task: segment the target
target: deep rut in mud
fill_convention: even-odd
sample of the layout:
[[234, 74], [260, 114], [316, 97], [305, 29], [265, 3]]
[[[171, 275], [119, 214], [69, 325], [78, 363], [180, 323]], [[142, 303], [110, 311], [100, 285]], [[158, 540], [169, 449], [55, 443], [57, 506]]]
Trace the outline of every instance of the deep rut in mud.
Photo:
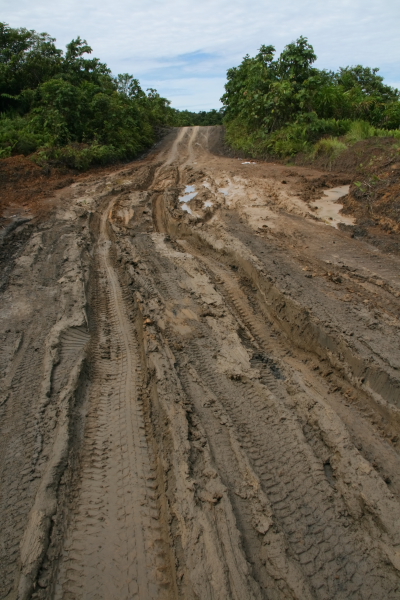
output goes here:
[[317, 218], [300, 196], [302, 181], [320, 178], [320, 173], [268, 164], [250, 165], [216, 155], [221, 129], [195, 127], [174, 131], [150, 157], [110, 174], [91, 176], [61, 191], [47, 217], [19, 224], [4, 238], [1, 251], [6, 266], [2, 278], [2, 385], [0, 402], [1, 494], [0, 599], [234, 599], [303, 600], [394, 599], [400, 597], [399, 324], [400, 295], [399, 262]]
[[82, 455], [82, 469], [75, 509], [60, 566], [55, 598], [97, 597], [118, 598], [164, 598], [170, 595], [165, 590], [174, 585], [169, 576], [173, 572], [166, 540], [158, 498], [156, 469], [154, 451], [146, 436], [143, 393], [146, 394], [137, 333], [131, 323], [125, 304], [123, 291], [109, 256], [111, 243], [107, 235], [107, 218], [112, 204], [103, 212], [97, 247], [97, 299], [95, 303], [96, 335], [93, 347], [92, 372], [93, 384], [90, 391]]

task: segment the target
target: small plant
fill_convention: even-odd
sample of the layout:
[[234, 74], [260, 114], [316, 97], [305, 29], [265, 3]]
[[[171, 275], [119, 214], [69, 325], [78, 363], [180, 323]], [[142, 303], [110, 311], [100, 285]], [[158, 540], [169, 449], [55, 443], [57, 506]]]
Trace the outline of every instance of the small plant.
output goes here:
[[372, 216], [373, 212], [373, 205], [376, 198], [376, 191], [375, 187], [381, 180], [378, 176], [374, 174], [375, 175], [365, 177], [362, 181], [355, 181], [354, 184], [357, 188], [356, 197], [363, 198], [367, 205], [368, 211]]
[[323, 154], [328, 156], [332, 159], [336, 158], [343, 152], [347, 149], [347, 145], [343, 142], [334, 137], [330, 137], [321, 140], [314, 145], [314, 150], [313, 154], [316, 156]]
[[390, 137], [400, 139], [400, 130], [375, 129], [375, 134], [373, 135], [380, 137]]
[[316, 158], [318, 156], [326, 156], [328, 159], [328, 164], [330, 170], [332, 168], [332, 164], [336, 158], [346, 150], [347, 150], [347, 145], [338, 139], [333, 137], [329, 137], [321, 140], [315, 144], [311, 153], [312, 158]]
[[374, 127], [369, 123], [365, 121], [355, 121], [351, 124], [349, 132], [346, 135], [346, 141], [352, 144], [362, 140], [367, 139], [374, 136], [376, 131]]

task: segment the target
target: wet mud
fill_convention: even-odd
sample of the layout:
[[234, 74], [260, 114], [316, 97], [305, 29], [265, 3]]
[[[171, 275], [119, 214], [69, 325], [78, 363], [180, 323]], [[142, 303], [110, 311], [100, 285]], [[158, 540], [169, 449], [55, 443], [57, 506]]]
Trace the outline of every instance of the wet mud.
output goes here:
[[[323, 173], [307, 168], [251, 162], [215, 155], [221, 128], [195, 127], [176, 130], [147, 158], [108, 172], [83, 177], [53, 194], [42, 213], [3, 229], [0, 248], [3, 266], [1, 275], [0, 502], [0, 598], [10, 600], [254, 599], [277, 600], [393, 600], [400, 597], [400, 349], [399, 344], [400, 258], [383, 252], [339, 227], [347, 218], [335, 206], [319, 213], [314, 206], [330, 202]], [[347, 183], [330, 176], [332, 196]]]

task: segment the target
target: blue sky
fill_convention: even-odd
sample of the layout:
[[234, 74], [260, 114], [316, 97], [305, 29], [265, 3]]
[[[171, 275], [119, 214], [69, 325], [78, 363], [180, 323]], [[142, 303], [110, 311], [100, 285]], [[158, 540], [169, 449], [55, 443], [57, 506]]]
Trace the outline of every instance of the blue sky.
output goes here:
[[93, 54], [108, 64], [114, 73], [127, 72], [138, 78], [144, 88], [153, 87], [172, 101], [172, 105], [179, 109], [206, 110], [219, 107], [227, 69], [238, 64], [246, 53], [254, 55], [261, 44], [274, 44], [279, 54], [285, 45], [301, 35], [307, 36], [318, 57], [317, 65], [321, 68], [336, 69], [340, 66], [359, 64], [379, 68], [386, 82], [400, 88], [400, 45], [398, 32], [400, 23], [400, 0], [281, 0], [247, 0], [141, 0], [65, 0], [61, 3], [54, 0], [0, 0], [1, 20], [14, 27], [23, 27], [47, 32], [56, 37], [60, 48], [79, 35], [93, 47]]

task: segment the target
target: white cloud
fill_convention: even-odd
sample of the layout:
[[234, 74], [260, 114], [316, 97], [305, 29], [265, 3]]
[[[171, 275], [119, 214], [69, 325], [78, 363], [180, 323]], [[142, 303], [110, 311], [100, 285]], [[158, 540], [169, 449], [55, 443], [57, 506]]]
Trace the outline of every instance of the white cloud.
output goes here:
[[279, 53], [285, 44], [302, 35], [308, 36], [318, 56], [317, 66], [332, 69], [350, 64], [361, 64], [379, 67], [389, 83], [400, 85], [400, 45], [397, 41], [400, 6], [399, 0], [328, 0], [319, 3], [309, 0], [279, 0], [255, 0], [251, 3], [240, 0], [145, 0], [116, 0], [102, 3], [98, 0], [65, 0], [62, 4], [49, 0], [20, 0], [13, 4], [8, 0], [0, 0], [1, 18], [14, 27], [23, 26], [52, 34], [61, 47], [78, 35], [86, 39], [100, 59], [108, 63], [114, 72], [131, 72], [147, 86], [156, 87], [164, 95], [170, 98], [175, 106], [201, 109], [219, 106], [226, 69], [239, 63], [245, 53], [253, 55], [261, 44], [275, 44]]
[[211, 108], [218, 108], [221, 106], [219, 99], [224, 90], [225, 77], [215, 78], [209, 78], [205, 77], [200, 79], [198, 78], [173, 79], [169, 80], [153, 80], [149, 81], [144, 79], [141, 80], [143, 87], [155, 87], [161, 95], [169, 99], [173, 98], [173, 106], [178, 109], [184, 110], [185, 109], [193, 111], [208, 110]]

